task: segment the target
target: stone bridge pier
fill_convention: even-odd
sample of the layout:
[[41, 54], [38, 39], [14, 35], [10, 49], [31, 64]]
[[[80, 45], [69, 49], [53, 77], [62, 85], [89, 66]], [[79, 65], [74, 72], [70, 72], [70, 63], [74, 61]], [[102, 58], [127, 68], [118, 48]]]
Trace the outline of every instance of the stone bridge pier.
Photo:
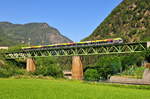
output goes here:
[[83, 79], [83, 66], [81, 61], [80, 56], [73, 56], [72, 59], [72, 79], [81, 80]]
[[35, 62], [33, 58], [27, 58], [26, 61], [26, 70], [29, 72], [33, 72], [37, 69], [36, 68]]

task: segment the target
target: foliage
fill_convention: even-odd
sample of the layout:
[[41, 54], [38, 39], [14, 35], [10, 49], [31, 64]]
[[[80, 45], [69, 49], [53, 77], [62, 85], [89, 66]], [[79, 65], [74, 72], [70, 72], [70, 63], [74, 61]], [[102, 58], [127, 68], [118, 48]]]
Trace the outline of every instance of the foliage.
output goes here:
[[121, 61], [122, 69], [124, 70], [130, 68], [130, 66], [137, 65], [135, 66], [139, 66], [143, 65], [141, 64], [144, 60], [144, 56], [140, 54], [132, 54], [134, 55], [130, 55], [121, 57]]
[[120, 58], [115, 56], [116, 57], [104, 57], [100, 58], [98, 62], [96, 63], [96, 67], [99, 67], [97, 69], [99, 74], [102, 80], [103, 79], [107, 79], [109, 76], [114, 74], [120, 72], [121, 68], [122, 70], [121, 62]]
[[65, 71], [70, 71], [71, 69], [72, 61], [72, 57], [70, 56], [64, 56], [66, 57], [63, 56], [61, 57], [56, 57], [57, 62], [62, 65], [59, 66]]
[[22, 75], [26, 74], [26, 72], [23, 68], [25, 67], [22, 67], [26, 64], [23, 62], [18, 62], [15, 60], [5, 60], [1, 59], [0, 61], [4, 62], [2, 63], [4, 64], [0, 66], [0, 77], [9, 77], [18, 75]]
[[60, 67], [60, 66], [57, 61], [56, 58], [52, 57], [47, 57], [49, 58], [36, 58], [36, 63], [37, 61], [36, 66], [37, 64], [37, 69], [35, 73], [33, 74], [38, 75], [48, 76], [59, 77], [63, 77], [63, 73], [61, 68]]
[[[98, 74], [100, 78], [100, 79], [104, 80], [102, 79], [107, 79], [112, 75], [123, 72], [123, 71], [127, 71], [131, 68], [133, 67], [131, 66], [139, 67], [143, 65], [142, 63], [144, 60], [144, 55], [142, 54], [128, 54], [130, 55], [120, 56], [107, 56], [99, 57], [95, 65], [92, 66], [94, 67], [90, 66], [89, 68], [92, 68], [98, 71]], [[141, 72], [142, 74], [142, 71]]]
[[63, 77], [63, 73], [61, 68], [59, 64], [58, 63], [57, 58], [52, 57], [46, 58], [37, 58], [36, 60], [37, 64], [35, 65], [37, 65], [37, 69], [36, 72], [32, 73], [27, 73], [25, 69], [26, 64], [24, 60], [16, 59], [5, 59], [1, 57], [0, 60], [0, 77], [7, 77], [24, 75], [28, 75], [33, 76], [31, 75], [44, 76], [48, 76], [59, 77]]
[[119, 75], [124, 76], [132, 77], [135, 78], [142, 79], [144, 70], [145, 70], [145, 67], [143, 66], [139, 67], [135, 66], [131, 66], [131, 67], [119, 74]]
[[0, 53], [1, 53], [0, 56], [0, 77], [9, 77], [18, 75], [22, 75], [26, 74], [26, 71], [24, 70], [25, 66], [25, 62], [23, 61], [11, 59], [5, 59], [2, 54], [4, 52], [6, 52], [1, 50]]
[[0, 69], [0, 77], [9, 77], [17, 75], [21, 75], [25, 74], [26, 71], [23, 69], [21, 69], [18, 67], [10, 65], [4, 65], [6, 66], [1, 66]]
[[98, 81], [99, 79], [99, 75], [97, 70], [95, 69], [89, 69], [85, 71], [84, 75], [84, 79], [88, 81]]
[[[46, 58], [37, 58], [36, 60], [37, 64], [35, 65], [37, 65], [37, 69], [36, 72], [32, 73], [29, 73], [25, 72], [26, 65], [25, 60], [19, 59], [4, 59], [4, 57], [0, 55], [0, 77], [8, 77], [22, 75], [28, 75], [33, 76], [31, 75], [44, 76], [48, 76], [59, 77], [63, 77], [63, 73], [61, 68], [59, 64], [58, 65], [58, 61], [57, 58], [52, 57]], [[21, 46], [17, 47], [13, 47], [10, 51], [15, 51], [20, 50], [20, 48]]]

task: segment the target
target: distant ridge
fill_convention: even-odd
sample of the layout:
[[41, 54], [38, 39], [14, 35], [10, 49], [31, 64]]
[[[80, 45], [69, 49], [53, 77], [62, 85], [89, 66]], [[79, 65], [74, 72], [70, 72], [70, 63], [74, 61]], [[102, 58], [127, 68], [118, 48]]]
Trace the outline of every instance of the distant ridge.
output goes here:
[[0, 46], [11, 46], [19, 44], [24, 44], [37, 45], [60, 43], [71, 42], [73, 41], [68, 38], [64, 36], [55, 28], [50, 26], [46, 23], [35, 23], [19, 24], [15, 24], [8, 22], [0, 22]]

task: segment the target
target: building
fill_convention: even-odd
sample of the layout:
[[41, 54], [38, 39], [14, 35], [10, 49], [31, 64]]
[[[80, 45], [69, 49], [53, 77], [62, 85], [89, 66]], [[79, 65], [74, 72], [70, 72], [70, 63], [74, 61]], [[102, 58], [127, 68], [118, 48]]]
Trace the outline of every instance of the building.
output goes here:
[[65, 78], [72, 79], [72, 72], [70, 71], [63, 71], [64, 75]]
[[8, 49], [8, 47], [2, 46], [0, 46], [0, 49]]

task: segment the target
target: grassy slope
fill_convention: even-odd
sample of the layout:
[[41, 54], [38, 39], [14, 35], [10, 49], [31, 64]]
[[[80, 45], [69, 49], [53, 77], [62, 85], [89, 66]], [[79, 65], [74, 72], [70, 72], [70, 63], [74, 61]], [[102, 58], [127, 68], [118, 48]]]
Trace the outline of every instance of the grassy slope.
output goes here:
[[139, 89], [129, 88], [118, 87], [110, 86], [107, 85], [103, 86], [103, 84], [87, 84], [79, 82], [73, 81], [68, 81], [52, 80], [48, 80], [26, 79], [0, 79], [0, 99], [149, 99], [150, 95], [150, 90]]
[[150, 1], [148, 0], [123, 0], [123, 2], [115, 8], [105, 20], [96, 28], [90, 36], [84, 39], [85, 40], [94, 40], [98, 39], [111, 38], [120, 37], [124, 39], [124, 41], [129, 42], [144, 40], [145, 41], [149, 41], [150, 39], [150, 9]]

